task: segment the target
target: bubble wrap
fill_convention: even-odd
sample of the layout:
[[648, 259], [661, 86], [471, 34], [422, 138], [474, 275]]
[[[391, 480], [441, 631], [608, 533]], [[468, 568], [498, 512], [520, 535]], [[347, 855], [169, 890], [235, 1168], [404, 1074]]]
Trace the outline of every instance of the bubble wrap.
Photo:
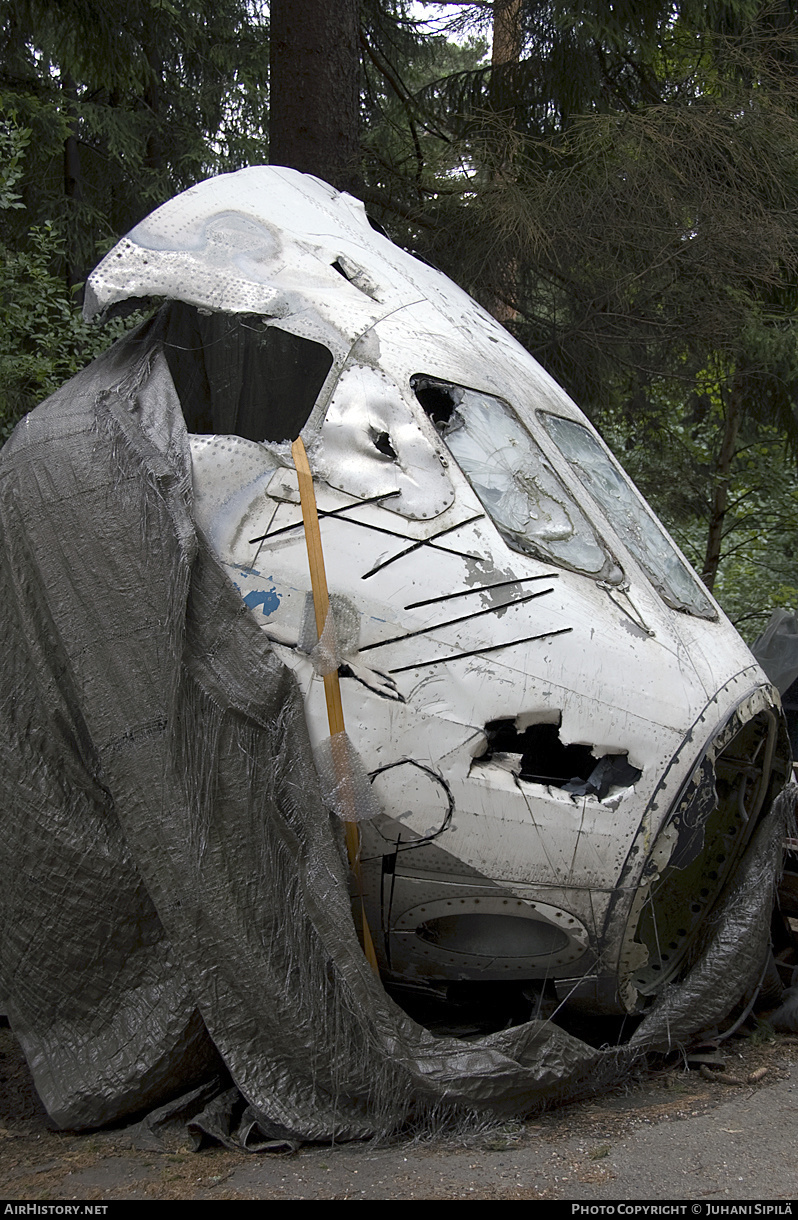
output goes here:
[[360, 630], [360, 614], [354, 605], [345, 595], [332, 593], [329, 598], [329, 606], [322, 634], [318, 636], [315, 613], [313, 593], [307, 592], [302, 625], [298, 642], [298, 648], [309, 655], [316, 673], [323, 677], [337, 670], [346, 659], [355, 655], [358, 651]]
[[316, 765], [320, 780], [323, 800], [326, 806], [344, 821], [357, 822], [372, 818], [380, 811], [368, 776], [357, 751], [346, 733], [342, 732], [332, 735], [319, 744], [315, 752]]

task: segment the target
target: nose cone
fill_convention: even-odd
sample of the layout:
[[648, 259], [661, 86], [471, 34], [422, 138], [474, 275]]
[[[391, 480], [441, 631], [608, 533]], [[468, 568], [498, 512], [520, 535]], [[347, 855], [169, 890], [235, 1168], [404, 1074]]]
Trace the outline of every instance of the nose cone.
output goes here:
[[[222, 318], [258, 316], [258, 326], [291, 340], [263, 344], [266, 425], [238, 426], [236, 410], [217, 415], [236, 436], [192, 438], [196, 520], [235, 585], [301, 686], [312, 740], [319, 747], [330, 734], [312, 617], [302, 513], [287, 445], [300, 429], [310, 456], [327, 576], [340, 635], [331, 655], [339, 668], [345, 722], [380, 812], [361, 827], [365, 902], [384, 976], [399, 983], [516, 982], [558, 989], [558, 999], [635, 1012], [689, 968], [709, 916], [733, 882], [758, 823], [785, 775], [787, 755], [776, 697], [740, 639], [579, 409], [519, 345], [455, 285], [372, 231], [358, 202], [291, 171], [259, 167], [202, 184], [155, 212], [113, 250], [90, 279], [88, 310], [107, 310], [130, 296], [162, 295]], [[214, 366], [202, 351], [201, 377], [183, 369], [185, 386], [216, 382]], [[288, 386], [300, 413], [277, 401]]]

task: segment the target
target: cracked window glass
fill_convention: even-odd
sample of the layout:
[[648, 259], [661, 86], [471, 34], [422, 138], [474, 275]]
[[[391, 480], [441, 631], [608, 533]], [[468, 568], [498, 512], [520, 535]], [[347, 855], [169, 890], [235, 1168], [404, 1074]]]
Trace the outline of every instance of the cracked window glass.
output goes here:
[[510, 546], [592, 576], [619, 583], [624, 577], [532, 437], [509, 406], [493, 396], [420, 376], [412, 378], [413, 390], [497, 528]]
[[593, 434], [580, 423], [540, 411], [540, 416], [548, 432], [566, 459], [577, 472], [583, 484], [600, 506], [630, 551], [649, 575], [653, 583], [668, 604], [704, 617], [715, 617], [715, 612], [705, 592], [624, 473], [611, 459]]

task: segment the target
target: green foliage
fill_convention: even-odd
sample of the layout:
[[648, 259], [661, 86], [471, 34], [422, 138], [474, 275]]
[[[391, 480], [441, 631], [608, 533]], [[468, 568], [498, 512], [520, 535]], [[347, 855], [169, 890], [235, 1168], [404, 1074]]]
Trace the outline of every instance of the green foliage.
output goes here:
[[0, 210], [21, 209], [25, 207], [21, 197], [15, 189], [22, 176], [24, 152], [30, 140], [30, 129], [17, 128], [11, 123], [7, 121], [0, 124]]
[[208, 175], [267, 160], [268, 70], [268, 7], [259, 0], [196, 0], [189, 4], [146, 0], [0, 0], [0, 314], [0, 438], [5, 436], [18, 418], [112, 341], [119, 327], [88, 328], [79, 316], [82, 281], [108, 248], [155, 206]]
[[82, 280], [97, 260], [98, 243], [104, 249], [162, 201], [207, 176], [267, 158], [268, 77], [268, 20], [261, 0], [205, 0], [168, 4], [153, 0], [64, 0], [56, 5], [35, 0], [0, 0], [0, 108], [33, 134], [21, 193], [32, 218], [52, 220], [63, 239], [60, 270], [71, 285]]
[[[721, 558], [714, 594], [739, 631], [750, 643], [762, 632], [773, 606], [798, 609], [798, 489], [794, 462], [785, 454], [785, 439], [777, 428], [748, 424], [735, 454], [729, 478], [729, 506], [724, 523]], [[704, 563], [708, 523], [709, 501], [707, 491], [715, 476], [717, 444], [724, 422], [724, 399], [717, 379], [705, 374], [702, 393], [694, 395], [686, 405], [677, 398], [655, 402], [645, 411], [624, 410], [604, 416], [603, 434], [699, 574]]]
[[424, 34], [401, 0], [367, 0], [363, 6], [362, 34], [363, 50], [363, 109], [361, 134], [365, 195], [374, 216], [389, 227], [396, 238], [410, 249], [425, 244], [420, 232], [435, 230], [438, 201], [462, 196], [464, 146], [451, 138], [447, 125], [424, 99], [433, 82], [476, 71], [488, 52], [487, 39], [478, 35], [459, 42], [450, 41], [444, 34]]
[[108, 346], [120, 329], [119, 324], [101, 333], [84, 322], [63, 279], [51, 271], [63, 258], [63, 238], [51, 221], [31, 225], [28, 211], [16, 189], [24, 172], [24, 159], [32, 132], [7, 120], [0, 124], [0, 213], [16, 210], [29, 222], [22, 241], [16, 249], [0, 243], [0, 440], [5, 440], [18, 419]]

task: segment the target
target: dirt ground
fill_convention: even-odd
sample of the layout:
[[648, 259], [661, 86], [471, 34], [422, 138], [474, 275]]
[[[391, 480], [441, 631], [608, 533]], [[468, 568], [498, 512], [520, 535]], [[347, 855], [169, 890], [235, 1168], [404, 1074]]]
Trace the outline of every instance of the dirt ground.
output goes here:
[[774, 1036], [761, 1027], [723, 1044], [722, 1059], [689, 1068], [683, 1063], [666, 1066], [616, 1092], [524, 1122], [510, 1122], [464, 1139], [441, 1138], [423, 1143], [401, 1140], [380, 1147], [370, 1143], [303, 1147], [295, 1154], [247, 1154], [216, 1147], [193, 1153], [187, 1145], [161, 1153], [135, 1149], [125, 1128], [80, 1135], [53, 1131], [34, 1091], [25, 1061], [10, 1029], [0, 1027], [0, 1200], [24, 1201], [321, 1199], [606, 1200], [788, 1200], [798, 1198], [798, 1156], [795, 1144], [798, 1115], [798, 1036]]

